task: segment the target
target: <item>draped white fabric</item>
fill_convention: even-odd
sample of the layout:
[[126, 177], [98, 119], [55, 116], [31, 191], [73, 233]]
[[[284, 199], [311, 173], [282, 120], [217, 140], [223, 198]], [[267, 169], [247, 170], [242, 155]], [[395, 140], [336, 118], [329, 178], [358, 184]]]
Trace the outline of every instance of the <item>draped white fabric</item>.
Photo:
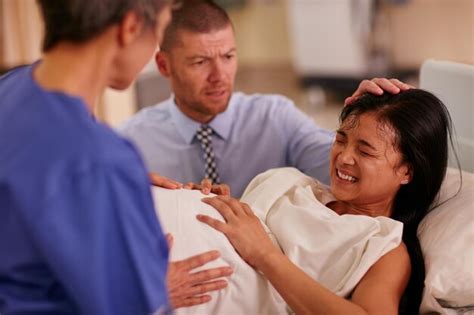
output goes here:
[[[370, 267], [383, 255], [400, 244], [402, 232], [402, 223], [385, 217], [374, 218], [358, 215], [338, 215], [324, 205], [333, 198], [325, 188], [311, 178], [292, 168], [284, 168], [269, 171], [258, 176], [250, 183], [241, 200], [249, 204], [262, 221], [269, 234], [291, 260], [308, 274], [329, 289], [341, 296], [348, 296]], [[213, 208], [201, 202], [202, 194], [197, 191], [152, 188], [158, 215], [164, 230], [173, 234], [175, 241], [171, 253], [171, 260], [186, 258], [204, 251], [216, 249], [220, 251], [222, 256], [210, 266], [231, 265], [235, 270], [226, 289], [212, 294], [213, 298], [210, 303], [195, 307], [176, 310], [178, 314], [285, 314], [288, 310], [281, 298], [261, 275], [244, 262], [233, 248], [224, 235], [201, 223], [195, 217], [199, 213], [218, 218], [222, 218]]]

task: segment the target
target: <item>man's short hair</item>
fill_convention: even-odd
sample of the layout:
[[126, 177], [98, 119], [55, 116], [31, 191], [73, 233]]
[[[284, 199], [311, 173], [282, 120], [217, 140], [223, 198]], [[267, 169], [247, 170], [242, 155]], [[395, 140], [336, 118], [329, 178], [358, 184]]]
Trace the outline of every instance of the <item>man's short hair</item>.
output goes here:
[[171, 50], [178, 40], [178, 31], [184, 30], [196, 33], [207, 33], [218, 30], [221, 30], [232, 24], [232, 23], [226, 11], [211, 0], [183, 0], [180, 4], [172, 13], [172, 20], [165, 32], [161, 48], [161, 50], [166, 52]]
[[38, 0], [45, 26], [45, 34], [43, 44], [43, 51], [47, 51], [54, 47], [59, 41], [67, 41], [80, 43], [91, 39], [105, 31], [108, 27], [121, 21], [128, 11], [134, 10], [141, 17], [147, 27], [154, 27], [156, 24], [156, 16], [165, 5], [172, 3], [172, 0]]

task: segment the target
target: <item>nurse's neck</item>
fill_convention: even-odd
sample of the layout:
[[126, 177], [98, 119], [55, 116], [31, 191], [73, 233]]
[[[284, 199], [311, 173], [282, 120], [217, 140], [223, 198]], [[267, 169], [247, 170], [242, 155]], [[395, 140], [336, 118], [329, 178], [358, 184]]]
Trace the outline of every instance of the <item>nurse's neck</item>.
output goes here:
[[67, 42], [60, 42], [51, 49], [44, 53], [41, 63], [38, 64], [33, 74], [34, 80], [45, 90], [61, 92], [72, 96], [82, 98], [91, 114], [93, 113], [99, 98], [107, 85], [111, 70], [114, 53], [113, 45], [111, 49], [111, 47], [108, 36], [100, 36], [85, 43], [78, 44]]
[[328, 207], [340, 215], [348, 214], [359, 215], [364, 215], [374, 217], [383, 216], [387, 217], [391, 217], [393, 210], [393, 200], [381, 200], [377, 202], [365, 203], [351, 203], [337, 200], [327, 204]]

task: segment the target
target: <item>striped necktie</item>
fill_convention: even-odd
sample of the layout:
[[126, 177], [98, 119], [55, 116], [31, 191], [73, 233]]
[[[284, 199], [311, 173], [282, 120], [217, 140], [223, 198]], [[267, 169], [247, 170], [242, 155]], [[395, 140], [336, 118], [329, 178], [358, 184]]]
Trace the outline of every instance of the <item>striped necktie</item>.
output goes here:
[[219, 184], [220, 181], [215, 160], [215, 158], [212, 146], [212, 136], [211, 138], [213, 132], [212, 128], [207, 125], [201, 125], [199, 129], [198, 129], [196, 133], [196, 137], [199, 141], [201, 145], [203, 151], [203, 155], [205, 163], [205, 178], [212, 180], [212, 184]]

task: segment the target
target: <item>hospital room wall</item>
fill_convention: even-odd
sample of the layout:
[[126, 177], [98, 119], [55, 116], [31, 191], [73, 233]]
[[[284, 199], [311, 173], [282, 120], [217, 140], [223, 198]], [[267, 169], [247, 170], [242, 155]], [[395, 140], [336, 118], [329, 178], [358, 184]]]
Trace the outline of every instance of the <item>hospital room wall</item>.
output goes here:
[[[410, 0], [404, 5], [390, 5], [385, 8], [391, 29], [389, 34], [391, 45], [390, 57], [394, 65], [399, 68], [419, 68], [423, 60], [427, 58], [443, 59], [474, 64], [474, 0]], [[292, 59], [291, 34], [289, 30], [288, 13], [289, 1], [301, 1], [299, 0], [271, 0], [267, 1], [250, 1], [245, 7], [229, 10], [235, 25], [240, 67], [254, 67], [259, 68], [286, 65], [291, 69]], [[35, 0], [0, 0], [0, 69], [34, 61], [39, 56], [42, 33]], [[98, 108], [98, 116], [113, 126], [115, 126], [134, 113], [136, 108], [134, 91], [133, 87], [124, 92], [107, 92], [103, 97]], [[331, 40], [331, 31], [328, 29], [328, 40]], [[311, 30], [308, 30], [308, 38], [311, 38]], [[313, 43], [318, 46], [324, 43]]]
[[[384, 5], [383, 9], [388, 19], [391, 48], [390, 54], [394, 66], [400, 68], [418, 68], [426, 58], [445, 59], [466, 63], [474, 64], [474, 0], [409, 0], [405, 5]], [[288, 3], [293, 0], [277, 0], [266, 4], [258, 3], [250, 4], [243, 8], [230, 11], [231, 18], [236, 26], [236, 35], [239, 52], [240, 65], [271, 64], [292, 63], [292, 53], [288, 17]], [[308, 39], [311, 39], [311, 30], [307, 30]], [[331, 36], [331, 30], [328, 30], [328, 41]]]

